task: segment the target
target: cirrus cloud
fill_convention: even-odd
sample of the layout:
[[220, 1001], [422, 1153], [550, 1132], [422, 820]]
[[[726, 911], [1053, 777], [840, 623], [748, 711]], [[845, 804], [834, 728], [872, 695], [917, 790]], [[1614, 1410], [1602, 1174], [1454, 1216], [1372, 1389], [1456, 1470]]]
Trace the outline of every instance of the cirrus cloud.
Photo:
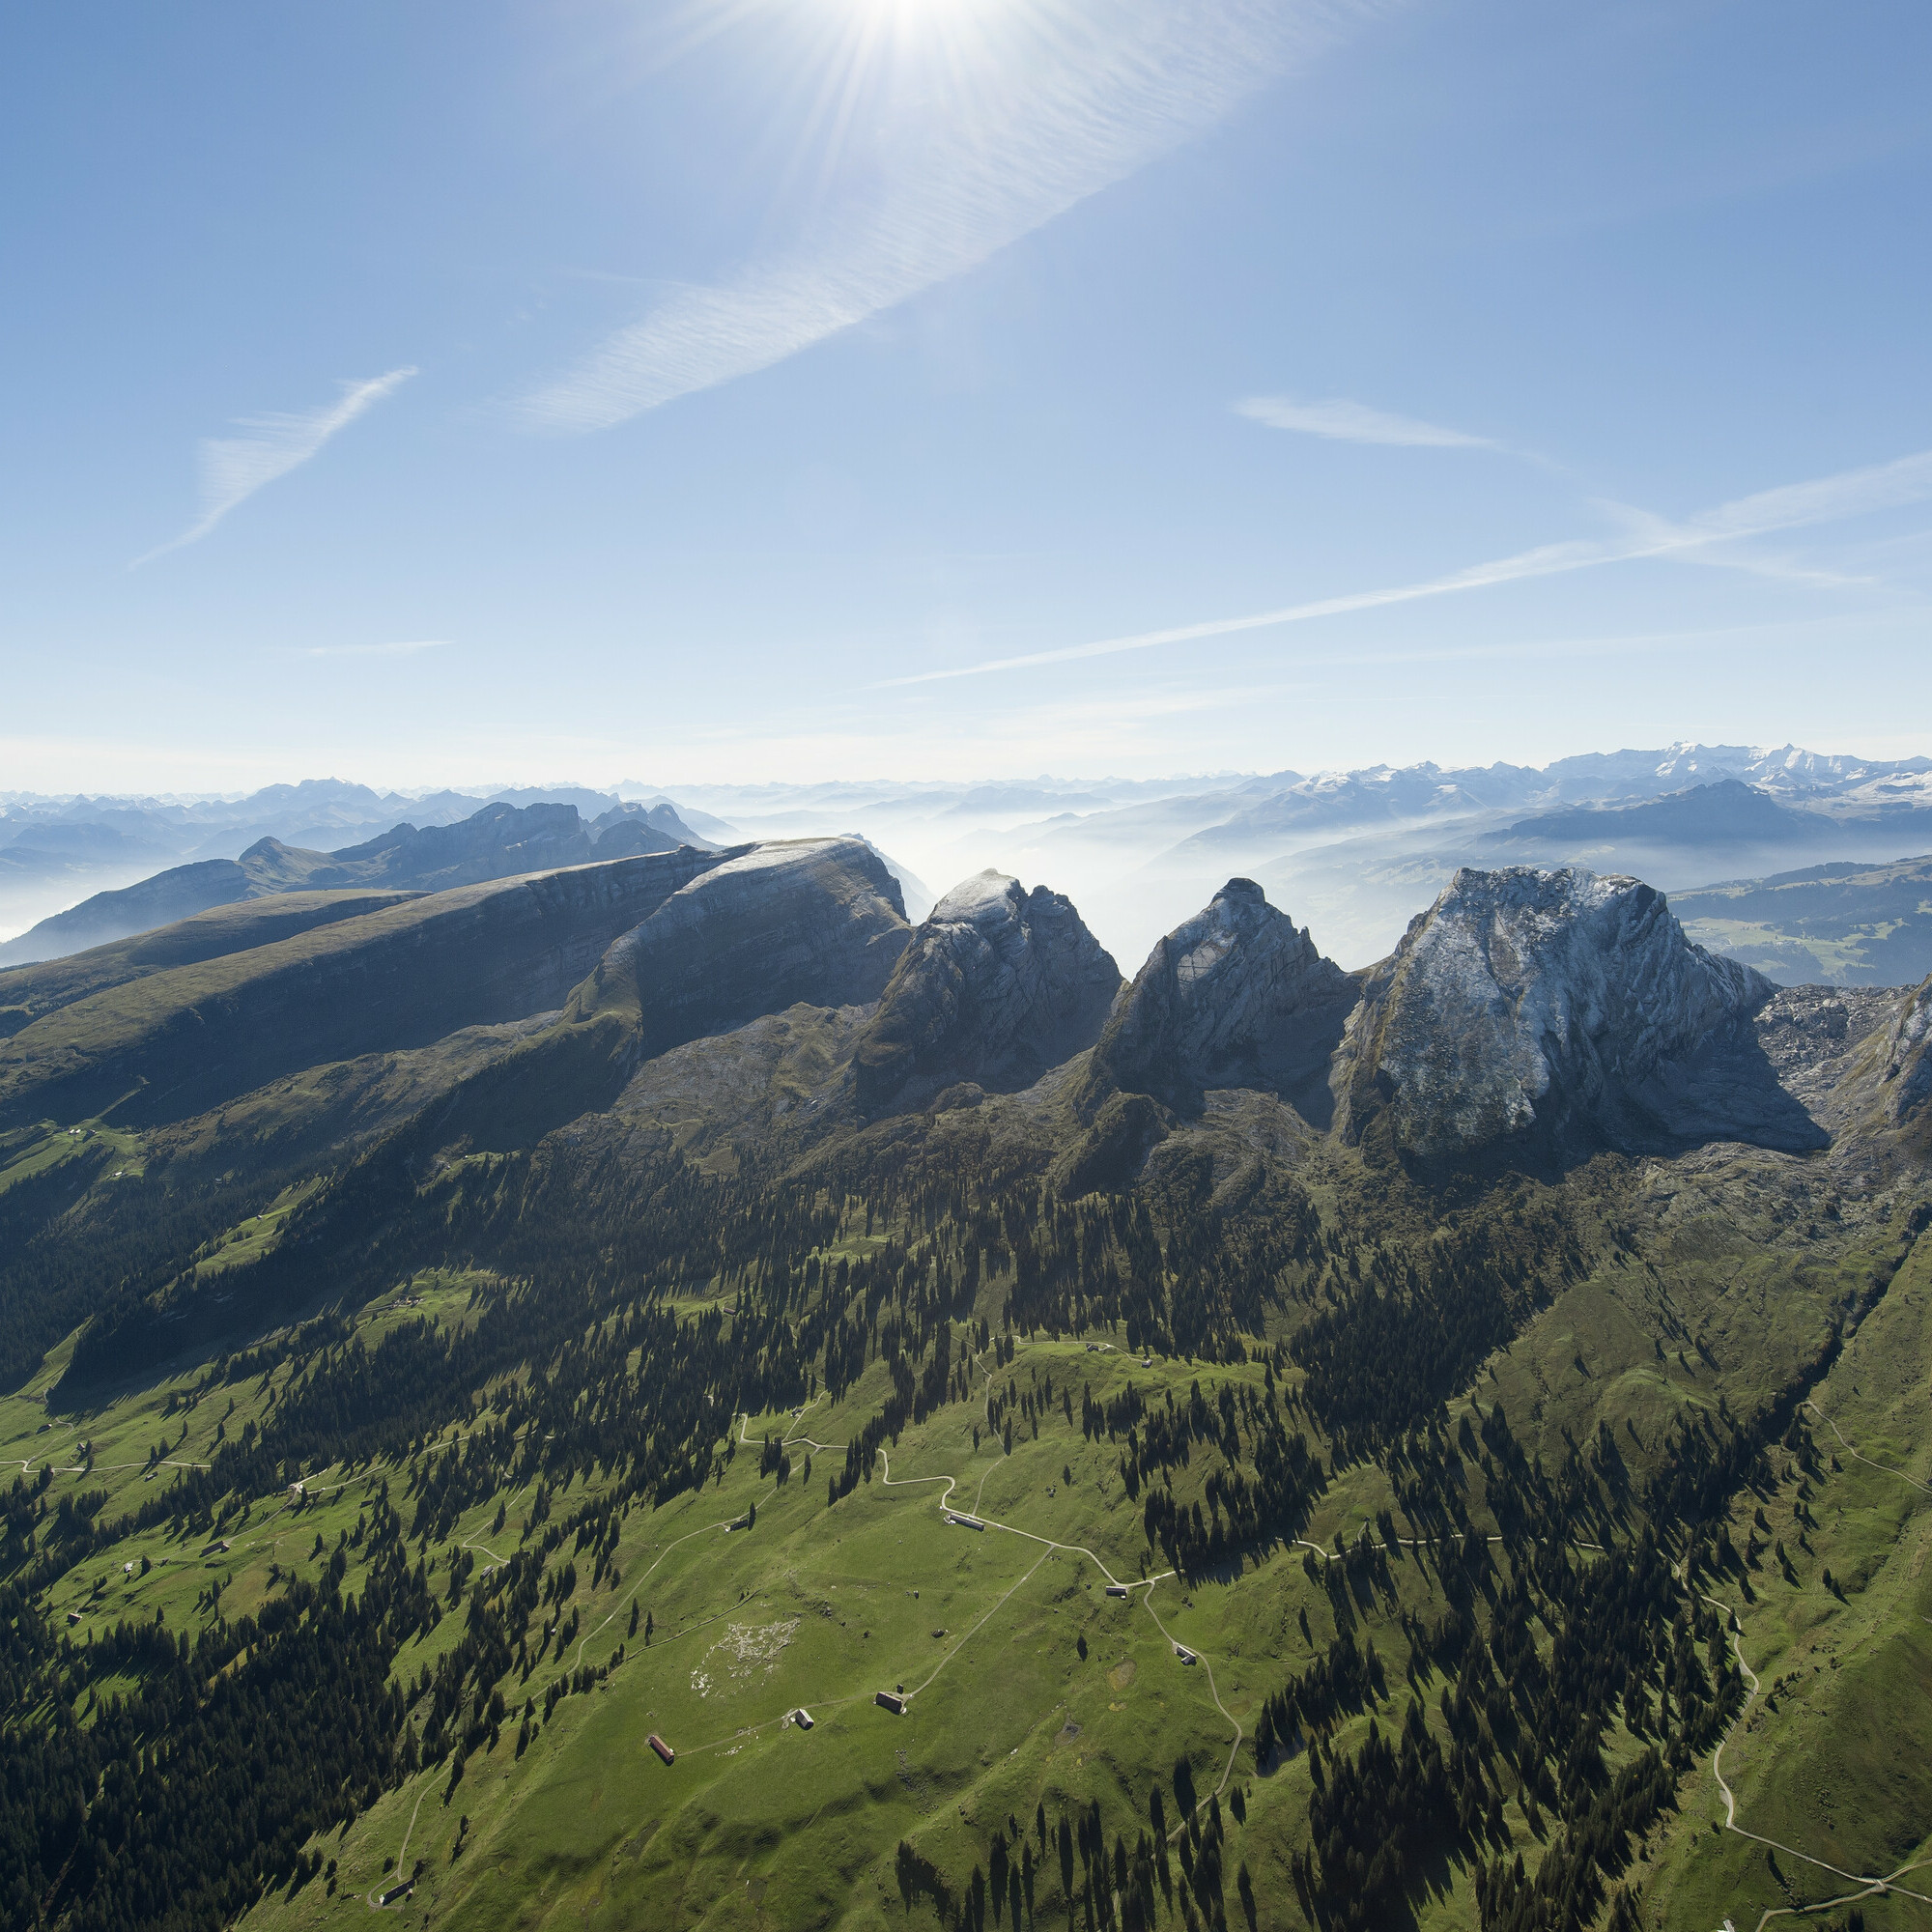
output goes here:
[[1932, 497], [1932, 450], [1923, 450], [1881, 464], [1777, 486], [1706, 509], [1679, 522], [1623, 505], [1603, 504], [1623, 527], [1623, 534], [1605, 539], [1573, 539], [1547, 544], [1417, 582], [1334, 595], [1256, 613], [1210, 619], [1040, 651], [880, 679], [867, 689], [913, 686], [1127, 653], [1312, 621], [1634, 561], [1677, 560], [1785, 577], [1795, 575], [1787, 565], [1736, 547], [1755, 539], [1912, 505]]
[[1339, 398], [1303, 402], [1285, 397], [1252, 397], [1235, 405], [1235, 412], [1273, 428], [1333, 440], [1359, 443], [1420, 447], [1498, 448], [1492, 440]]
[[342, 382], [338, 400], [307, 411], [269, 413], [238, 419], [236, 427], [249, 432], [246, 436], [202, 440], [199, 450], [201, 515], [185, 531], [135, 560], [135, 566], [204, 538], [232, 510], [262, 488], [310, 460], [329, 440], [418, 372], [407, 365], [371, 380]]
[[512, 411], [528, 428], [578, 433], [607, 428], [670, 401], [769, 367], [961, 272], [1201, 133], [1317, 49], [1384, 7], [1384, 0], [1059, 0], [1059, 4], [1007, 12], [962, 83], [941, 106], [927, 94], [880, 114], [864, 180], [836, 200], [814, 233], [712, 285], [680, 287], [565, 372], [520, 399]]

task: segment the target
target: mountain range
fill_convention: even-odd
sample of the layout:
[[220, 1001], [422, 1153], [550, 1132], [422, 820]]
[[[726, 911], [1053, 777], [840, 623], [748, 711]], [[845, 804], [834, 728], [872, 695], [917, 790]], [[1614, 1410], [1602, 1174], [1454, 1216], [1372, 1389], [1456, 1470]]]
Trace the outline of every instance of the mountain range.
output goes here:
[[1514, 863], [1458, 867], [1373, 963], [1345, 968], [1251, 877], [1228, 876], [1124, 974], [1069, 895], [982, 868], [913, 920], [900, 878], [865, 838], [806, 837], [602, 854], [663, 826], [538, 801], [328, 853], [257, 854], [247, 892], [178, 921], [0, 976], [0, 1453], [17, 1463], [0, 1536], [10, 1721], [0, 1728], [0, 1883], [23, 1924], [295, 1932], [375, 1907], [455, 1924], [993, 1925], [1611, 1928], [1816, 1908], [1927, 1857], [1923, 1772], [1898, 1742], [1922, 1703], [1932, 1435], [1932, 985], [1787, 986], [1697, 944], [1663, 893], [1631, 875]]
[[[554, 1008], [558, 1041], [587, 1030], [617, 1041], [611, 1073], [801, 1003], [867, 1019], [826, 1019], [841, 1037], [811, 1098], [821, 1131], [957, 1094], [1083, 1092], [1067, 1121], [1086, 1122], [1122, 1095], [1192, 1116], [1208, 1092], [1235, 1086], [1291, 1096], [1309, 1124], [1358, 1139], [1379, 1121], [1406, 1158], [1541, 1157], [1719, 1139], [1795, 1149], [1824, 1144], [1827, 1130], [1787, 1086], [1759, 1036], [1818, 996], [1695, 946], [1660, 894], [1629, 877], [1520, 867], [1460, 870], [1387, 958], [1349, 974], [1238, 876], [1159, 943], [1129, 986], [1066, 897], [988, 870], [953, 890], [914, 928], [897, 880], [864, 839], [806, 839], [718, 849], [671, 838], [646, 813], [617, 812], [586, 829], [570, 806], [494, 807], [456, 827], [398, 833], [332, 855], [298, 853], [265, 841], [221, 880], [232, 895], [167, 926], [0, 975], [9, 1041], [0, 1052], [0, 1120], [23, 1125], [43, 1112], [155, 1119], [234, 1097], [302, 1065], [425, 1045], [463, 1027], [525, 1023]], [[163, 875], [192, 893], [208, 866]]]
[[[1310, 923], [1329, 952], [1353, 968], [1388, 952], [1416, 902], [1438, 892], [1459, 867], [1530, 863], [1635, 872], [1670, 892], [1829, 863], [1889, 863], [1932, 852], [1932, 761], [1865, 761], [1800, 750], [1685, 746], [1560, 759], [1547, 767], [1374, 767], [1351, 772], [1136, 781], [1043, 778], [1026, 782], [866, 781], [679, 787], [675, 802], [639, 781], [599, 792], [569, 786], [496, 793], [496, 802], [570, 804], [591, 824], [619, 802], [668, 805], [692, 834], [712, 843], [858, 833], [888, 853], [912, 909], [923, 914], [934, 896], [919, 880], [957, 878], [986, 867], [1055, 879], [1117, 953], [1137, 958], [1236, 871], [1253, 878]], [[328, 781], [270, 788], [243, 801], [191, 803], [0, 797], [0, 919], [26, 927], [87, 894], [147, 880], [162, 845], [184, 860], [233, 860], [264, 836], [302, 848], [340, 844], [300, 827], [355, 819], [363, 841], [402, 821], [424, 828], [473, 815], [485, 799], [446, 792], [416, 801]]]

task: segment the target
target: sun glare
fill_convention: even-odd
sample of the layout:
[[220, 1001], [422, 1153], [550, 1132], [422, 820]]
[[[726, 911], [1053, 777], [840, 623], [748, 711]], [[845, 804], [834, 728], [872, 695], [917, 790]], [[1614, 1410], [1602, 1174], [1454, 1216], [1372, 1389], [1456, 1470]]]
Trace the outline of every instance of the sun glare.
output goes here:
[[969, 20], [982, 19], [1006, 10], [1010, 0], [816, 0], [827, 11], [886, 24], [897, 31], [914, 33], [953, 26]]

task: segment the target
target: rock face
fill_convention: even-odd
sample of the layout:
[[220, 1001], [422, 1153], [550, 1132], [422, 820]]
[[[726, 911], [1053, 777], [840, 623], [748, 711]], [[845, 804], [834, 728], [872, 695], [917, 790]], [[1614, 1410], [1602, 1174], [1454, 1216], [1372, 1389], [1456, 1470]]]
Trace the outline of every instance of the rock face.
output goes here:
[[1775, 1145], [1816, 1145], [1823, 1137], [1778, 1085], [1747, 1023], [1776, 989], [1757, 972], [1690, 944], [1659, 893], [1630, 877], [1517, 867], [1493, 871], [1462, 870], [1371, 978], [1344, 1052], [1349, 1132], [1355, 1138], [1383, 1122], [1399, 1153], [1425, 1161], [1456, 1161], [1493, 1148], [1571, 1153], [1597, 1148], [1651, 1148], [1711, 1138], [1756, 1139]]
[[1015, 1091], [1091, 1044], [1098, 1036], [1122, 981], [1119, 970], [1065, 896], [1038, 886], [1028, 894], [1009, 876], [988, 869], [953, 888], [917, 929], [858, 1047], [855, 1065], [860, 1104], [872, 1110], [930, 1094], [948, 1084], [969, 1080], [990, 1091]]
[[1108, 1089], [1152, 1095], [1174, 1110], [1198, 1113], [1209, 1088], [1259, 1088], [1282, 1094], [1318, 1126], [1326, 1128], [1331, 1111], [1326, 1084], [1329, 1062], [1358, 993], [1357, 980], [1320, 953], [1309, 934], [1273, 907], [1253, 881], [1235, 877], [1196, 915], [1159, 942], [1112, 1014], [1094, 1052], [1087, 1092], [1096, 1101]]
[[592, 976], [572, 994], [568, 1017], [579, 1021], [612, 1010], [635, 1022], [641, 1058], [701, 1037], [726, 1031], [801, 1002], [827, 1008], [877, 1000], [910, 937], [896, 883], [868, 846], [856, 838], [767, 842], [717, 865], [694, 853], [681, 854], [698, 874], [611, 946]]
[[1932, 977], [1928, 979], [1905, 1004], [1890, 1037], [1885, 1078], [1889, 1088], [1893, 1117], [1901, 1122], [1913, 1118], [1932, 1094]]

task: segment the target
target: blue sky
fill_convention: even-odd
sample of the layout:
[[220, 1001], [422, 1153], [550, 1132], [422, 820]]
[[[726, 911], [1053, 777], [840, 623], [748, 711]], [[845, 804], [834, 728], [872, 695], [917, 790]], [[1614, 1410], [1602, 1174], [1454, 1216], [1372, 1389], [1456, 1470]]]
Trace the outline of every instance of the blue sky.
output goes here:
[[1243, 4], [1243, 0], [770, 0], [472, 5], [15, 9], [0, 98], [6, 463], [0, 469], [0, 787], [206, 790], [324, 773], [389, 784], [1206, 771], [1513, 759], [1693, 737], [1892, 753], [1932, 749], [1931, 15], [1916, 5]]

